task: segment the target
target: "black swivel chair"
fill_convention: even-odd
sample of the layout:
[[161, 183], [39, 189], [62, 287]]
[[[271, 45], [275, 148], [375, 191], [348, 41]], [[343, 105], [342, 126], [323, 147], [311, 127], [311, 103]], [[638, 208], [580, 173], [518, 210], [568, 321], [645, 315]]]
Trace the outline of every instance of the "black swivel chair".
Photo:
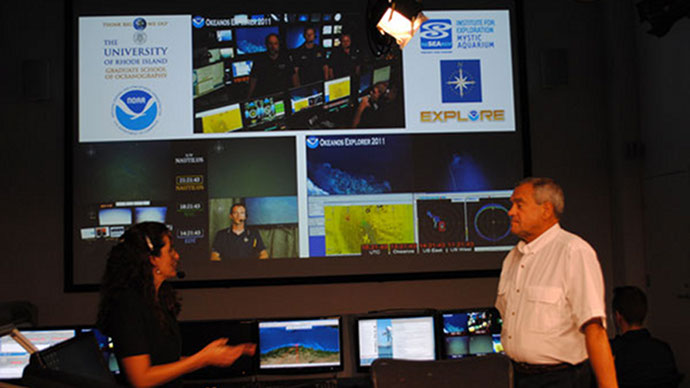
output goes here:
[[119, 387], [107, 366], [92, 332], [80, 334], [70, 339], [40, 351], [34, 352], [31, 356], [29, 365], [23, 371], [22, 384], [35, 388], [88, 388], [92, 387], [113, 388]]
[[373, 388], [391, 388], [395, 387], [414, 388], [455, 388], [459, 387], [468, 388], [513, 388], [513, 368], [509, 359], [505, 355], [495, 354], [478, 357], [469, 357], [460, 359], [432, 361], [421, 361], [386, 359], [376, 359], [372, 365], [371, 373]]

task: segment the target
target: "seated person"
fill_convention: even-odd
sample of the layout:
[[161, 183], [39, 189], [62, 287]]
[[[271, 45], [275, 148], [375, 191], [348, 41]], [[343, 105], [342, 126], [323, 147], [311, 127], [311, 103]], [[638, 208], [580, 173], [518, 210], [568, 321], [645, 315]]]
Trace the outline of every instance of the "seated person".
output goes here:
[[219, 261], [223, 259], [239, 259], [255, 258], [264, 259], [268, 258], [268, 253], [259, 233], [245, 227], [247, 216], [245, 204], [238, 203], [231, 206], [229, 217], [231, 224], [230, 228], [223, 229], [217, 232], [213, 243], [210, 261]]
[[354, 116], [351, 126], [353, 128], [371, 128], [380, 127], [382, 121], [380, 112], [383, 105], [386, 101], [389, 93], [388, 82], [379, 82], [373, 86], [369, 94], [363, 97], [362, 98]]
[[651, 336], [650, 332], [642, 325], [647, 311], [647, 298], [643, 291], [633, 286], [615, 287], [612, 304], [614, 315], [614, 321], [619, 334], [611, 342], [611, 346], [614, 357], [617, 376], [620, 387], [676, 387], [680, 381], [673, 353], [668, 344]]

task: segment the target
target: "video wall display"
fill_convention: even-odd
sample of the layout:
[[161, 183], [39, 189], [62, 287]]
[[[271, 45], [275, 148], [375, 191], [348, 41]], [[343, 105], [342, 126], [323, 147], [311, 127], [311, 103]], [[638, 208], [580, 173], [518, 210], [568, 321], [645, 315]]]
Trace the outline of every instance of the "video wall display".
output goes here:
[[371, 276], [500, 268], [501, 257], [518, 241], [510, 234], [509, 201], [512, 185], [523, 176], [523, 136], [519, 118], [513, 1], [477, 10], [477, 4], [454, 4], [452, 10], [424, 10], [429, 19], [402, 52], [397, 46], [378, 58], [371, 53], [365, 31], [367, 1], [338, 6], [308, 2], [290, 10], [253, 5], [253, 10], [240, 11], [217, 4], [191, 3], [167, 9], [138, 2], [126, 16], [85, 0], [73, 3], [75, 92], [71, 182], [67, 195], [71, 203], [72, 223], [68, 237], [67, 288], [93, 287], [99, 283], [108, 253], [129, 226], [144, 221], [164, 222], [170, 228], [187, 277], [180, 284], [204, 285], [205, 280], [247, 284], [292, 278]]

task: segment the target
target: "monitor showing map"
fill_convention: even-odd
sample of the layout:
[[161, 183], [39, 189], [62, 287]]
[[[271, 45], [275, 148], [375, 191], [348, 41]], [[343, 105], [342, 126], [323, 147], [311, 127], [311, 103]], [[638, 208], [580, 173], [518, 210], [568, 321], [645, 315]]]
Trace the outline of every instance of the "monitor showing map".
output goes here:
[[259, 369], [263, 372], [284, 372], [288, 370], [311, 371], [330, 371], [342, 369], [341, 332], [341, 319], [337, 317], [329, 318], [274, 320], [259, 322], [259, 349], [260, 356]]

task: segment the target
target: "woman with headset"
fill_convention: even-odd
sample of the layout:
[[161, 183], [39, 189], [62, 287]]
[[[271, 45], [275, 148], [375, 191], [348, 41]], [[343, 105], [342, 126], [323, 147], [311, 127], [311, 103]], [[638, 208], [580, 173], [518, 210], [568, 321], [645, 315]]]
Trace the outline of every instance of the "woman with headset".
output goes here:
[[155, 222], [145, 222], [133, 226], [125, 232], [120, 241], [110, 252], [103, 277], [98, 315], [98, 327], [113, 339], [116, 354], [129, 383], [136, 387], [163, 386], [170, 387], [182, 387], [180, 376], [206, 366], [229, 366], [243, 355], [254, 355], [255, 344], [226, 345], [227, 338], [216, 339], [194, 355], [184, 358], [180, 357], [181, 339], [177, 319], [181, 306], [175, 290], [165, 280], [177, 277], [177, 266], [180, 259], [172, 244], [172, 236], [166, 225]]

